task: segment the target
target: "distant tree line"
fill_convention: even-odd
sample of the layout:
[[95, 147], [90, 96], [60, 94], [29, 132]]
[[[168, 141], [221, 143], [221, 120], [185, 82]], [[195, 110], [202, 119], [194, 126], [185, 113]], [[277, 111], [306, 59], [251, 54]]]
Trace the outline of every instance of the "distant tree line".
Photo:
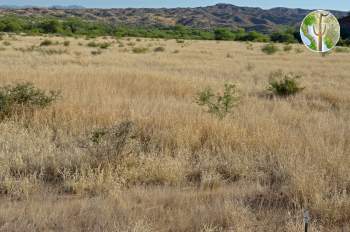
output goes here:
[[[197, 29], [180, 25], [164, 27], [144, 27], [116, 25], [104, 22], [88, 21], [77, 17], [73, 17], [62, 19], [58, 19], [54, 17], [34, 17], [10, 15], [0, 16], [0, 32], [25, 33], [31, 35], [50, 34], [54, 34], [66, 36], [83, 36], [94, 37], [107, 35], [121, 37], [142, 37], [153, 38], [176, 39], [211, 40], [242, 41], [267, 42], [293, 43], [300, 42], [300, 38], [299, 31], [294, 28], [289, 27], [285, 27], [269, 34], [265, 34], [254, 31], [246, 31], [243, 29], [233, 30], [229, 28], [218, 28], [211, 30]], [[342, 45], [350, 45], [350, 40], [341, 40]]]

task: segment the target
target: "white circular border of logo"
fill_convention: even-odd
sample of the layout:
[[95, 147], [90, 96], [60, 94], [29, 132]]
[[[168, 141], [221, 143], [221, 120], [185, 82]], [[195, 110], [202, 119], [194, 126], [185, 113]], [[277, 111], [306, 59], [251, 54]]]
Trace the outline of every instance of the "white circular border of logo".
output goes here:
[[[307, 49], [313, 52], [320, 53], [325, 53], [330, 51], [334, 49], [339, 41], [340, 39], [340, 24], [337, 18], [330, 12], [326, 10], [316, 10], [309, 12], [304, 18], [300, 26], [300, 34], [302, 42]], [[323, 51], [315, 50], [309, 47], [306, 42], [308, 42], [304, 40], [307, 39], [308, 39], [304, 34], [302, 30], [302, 27], [304, 24], [305, 19], [311, 14], [315, 13], [318, 12], [325, 12], [335, 19], [337, 23], [338, 29], [339, 32], [338, 37], [336, 41], [332, 47], [333, 48], [328, 48], [327, 46], [327, 50]]]

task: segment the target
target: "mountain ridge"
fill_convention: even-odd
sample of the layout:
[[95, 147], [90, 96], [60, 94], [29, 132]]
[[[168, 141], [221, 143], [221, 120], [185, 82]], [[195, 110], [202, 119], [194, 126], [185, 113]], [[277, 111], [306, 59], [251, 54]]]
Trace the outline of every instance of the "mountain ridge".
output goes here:
[[[243, 28], [249, 31], [270, 32], [275, 30], [282, 26], [286, 26], [297, 27], [308, 13], [312, 11], [307, 9], [278, 7], [268, 9], [264, 9], [257, 7], [244, 7], [223, 3], [219, 3], [211, 6], [189, 8], [191, 7], [167, 8], [112, 8], [108, 9], [92, 8], [77, 8], [80, 6], [75, 6], [75, 8], [70, 8], [59, 6], [48, 8], [33, 7], [25, 8], [0, 8], [0, 15], [4, 15], [10, 13], [22, 16], [51, 16], [59, 18], [76, 17], [80, 17], [87, 20], [98, 21], [103, 21], [118, 25], [147, 26], [172, 26], [180, 24], [186, 26], [203, 29], [208, 29], [220, 27], [225, 27], [234, 29]], [[329, 10], [338, 18], [344, 17], [349, 13], [345, 12]]]

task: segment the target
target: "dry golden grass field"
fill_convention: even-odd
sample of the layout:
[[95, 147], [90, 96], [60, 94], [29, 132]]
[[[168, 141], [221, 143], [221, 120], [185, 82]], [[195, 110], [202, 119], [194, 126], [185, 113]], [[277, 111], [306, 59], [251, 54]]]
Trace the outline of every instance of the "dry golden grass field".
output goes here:
[[[127, 231], [134, 232], [165, 231], [173, 232], [260, 231], [281, 231], [292, 232], [303, 231], [303, 209], [309, 209], [311, 217], [310, 231], [350, 231], [350, 52], [334, 52], [325, 56], [310, 52], [300, 45], [294, 45], [290, 52], [283, 51], [283, 44], [279, 44], [280, 51], [272, 55], [263, 54], [260, 43], [247, 44], [237, 42], [185, 41], [125, 38], [118, 40], [111, 38], [97, 38], [99, 42], [110, 42], [111, 46], [104, 50], [87, 46], [93, 40], [51, 37], [53, 45], [39, 47], [44, 37], [4, 36], [0, 44], [0, 86], [28, 81], [43, 90], [61, 90], [61, 97], [52, 105], [44, 109], [19, 113], [0, 122], [0, 231]], [[240, 97], [238, 103], [227, 116], [221, 119], [197, 104], [195, 98], [198, 92], [210, 86], [216, 93], [222, 91], [225, 83], [236, 84]], [[270, 97], [266, 94], [270, 73], [280, 69], [285, 73], [292, 72], [301, 75], [300, 83], [305, 89], [295, 96], [286, 98]], [[99, 132], [113, 134], [100, 143], [92, 143], [93, 137], [99, 136]]]

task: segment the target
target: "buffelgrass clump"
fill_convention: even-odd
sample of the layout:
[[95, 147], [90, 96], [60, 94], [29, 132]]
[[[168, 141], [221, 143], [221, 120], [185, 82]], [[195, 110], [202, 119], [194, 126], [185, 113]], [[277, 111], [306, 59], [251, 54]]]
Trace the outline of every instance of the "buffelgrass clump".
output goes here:
[[233, 55], [231, 53], [227, 53], [226, 56], [226, 58], [233, 58]]
[[185, 43], [185, 40], [181, 39], [177, 39], [176, 42], [176, 43], [180, 43], [181, 44]]
[[301, 87], [297, 80], [301, 78], [301, 76], [293, 73], [289, 73], [285, 74], [280, 69], [279, 71], [273, 72], [270, 75], [269, 85], [267, 89], [271, 93], [276, 96], [284, 97], [288, 97], [289, 96], [294, 95], [300, 92], [305, 88]]
[[40, 46], [48, 46], [53, 45], [53, 41], [47, 39], [43, 41], [40, 43]]
[[29, 83], [21, 83], [14, 85], [9, 85], [0, 87], [0, 120], [2, 120], [16, 114], [33, 111], [39, 108], [44, 108], [50, 105], [57, 100], [60, 95], [60, 91], [53, 91], [47, 92], [38, 88], [36, 88], [33, 84], [28, 82]]
[[173, 51], [174, 54], [176, 54], [180, 52], [180, 51], [176, 49], [176, 50]]
[[90, 42], [86, 45], [89, 47], [98, 47], [98, 43], [97, 43], [93, 41], [94, 42]]
[[248, 71], [252, 71], [255, 67], [255, 65], [254, 64], [249, 62], [246, 67]]
[[91, 54], [96, 56], [97, 55], [101, 55], [102, 54], [102, 50], [98, 49], [98, 50], [91, 51]]
[[5, 46], [10, 46], [12, 44], [8, 41], [4, 41], [3, 44]]
[[302, 48], [298, 47], [296, 48], [295, 49], [295, 53], [299, 54], [304, 52], [304, 50]]
[[128, 44], [127, 42], [127, 46], [128, 46], [132, 47], [136, 45], [137, 44], [133, 42], [129, 42]]
[[104, 43], [100, 43], [99, 46], [100, 49], [106, 49], [110, 47], [111, 45], [111, 43], [105, 42]]
[[196, 97], [196, 101], [198, 105], [206, 107], [208, 112], [213, 114], [217, 116], [221, 119], [223, 119], [226, 115], [232, 111], [232, 109], [236, 104], [239, 98], [237, 93], [236, 86], [232, 84], [225, 84], [223, 94], [219, 94], [215, 95], [213, 92], [213, 90], [209, 87], [204, 90], [199, 92]]
[[14, 50], [19, 51], [24, 53], [27, 52], [32, 52], [36, 50], [38, 48], [34, 45], [24, 48], [17, 48]]
[[141, 42], [142, 40], [139, 38], [136, 39], [137, 42]]
[[322, 52], [321, 55], [322, 57], [326, 57], [332, 54], [332, 51], [330, 50], [326, 52]]
[[164, 52], [165, 50], [165, 48], [163, 47], [156, 47], [154, 50], [154, 52]]
[[38, 48], [40, 49], [36, 49], [36, 51], [44, 55], [57, 55], [68, 54], [70, 53], [66, 50], [60, 49], [48, 49]]
[[286, 44], [283, 48], [284, 51], [287, 52], [291, 51], [293, 48], [293, 46], [288, 44]]
[[246, 46], [247, 50], [254, 50], [253, 45], [252, 43], [248, 42], [247, 41]]
[[99, 48], [102, 49], [106, 49], [111, 46], [111, 43], [106, 42], [100, 43], [92, 42], [90, 42], [86, 45], [89, 47]]
[[335, 52], [340, 53], [349, 53], [350, 52], [349, 48], [343, 47], [336, 47], [334, 50]]
[[275, 44], [271, 43], [264, 45], [261, 50], [266, 54], [270, 55], [274, 54], [279, 51], [279, 49]]
[[64, 40], [63, 45], [66, 47], [70, 46], [70, 41], [65, 41]]
[[148, 48], [142, 47], [136, 47], [132, 49], [132, 52], [138, 54], [140, 54], [148, 52]]

